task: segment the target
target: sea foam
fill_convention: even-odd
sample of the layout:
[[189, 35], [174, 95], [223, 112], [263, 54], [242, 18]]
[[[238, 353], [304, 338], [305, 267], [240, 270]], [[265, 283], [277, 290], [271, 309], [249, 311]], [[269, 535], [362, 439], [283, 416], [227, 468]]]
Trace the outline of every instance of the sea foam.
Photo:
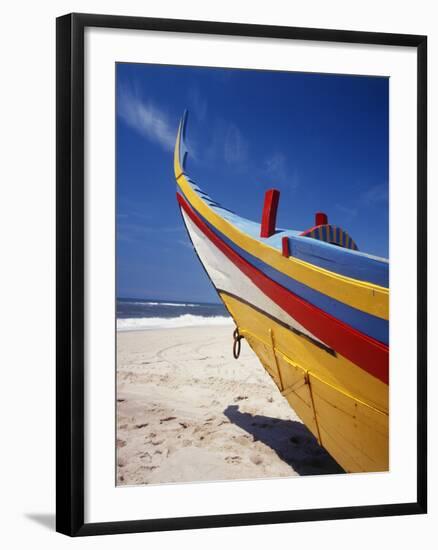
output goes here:
[[135, 318], [117, 319], [117, 330], [120, 331], [147, 330], [173, 328], [203, 326], [232, 326], [233, 322], [231, 317], [219, 316], [215, 316], [207, 317], [188, 314], [185, 314], [177, 317], [163, 318], [164, 317]]
[[183, 307], [199, 307], [203, 304], [185, 303], [164, 302], [144, 301], [132, 301], [134, 302], [129, 302], [133, 305], [157, 306]]

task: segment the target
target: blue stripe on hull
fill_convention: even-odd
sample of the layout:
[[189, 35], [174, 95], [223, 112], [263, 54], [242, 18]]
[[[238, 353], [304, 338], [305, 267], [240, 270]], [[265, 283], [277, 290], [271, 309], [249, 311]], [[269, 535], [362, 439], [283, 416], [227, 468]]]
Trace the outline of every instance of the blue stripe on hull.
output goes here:
[[239, 247], [214, 227], [197, 211], [197, 214], [210, 229], [223, 241], [242, 257], [273, 280], [313, 305], [319, 308], [363, 333], [383, 343], [388, 344], [389, 338], [389, 325], [388, 321], [369, 314], [342, 303], [299, 282], [280, 272], [271, 266], [258, 259]]
[[[302, 237], [290, 236], [290, 254], [294, 257], [328, 270], [351, 278], [376, 284], [385, 288], [389, 288], [389, 263], [381, 259], [377, 259], [366, 254], [352, 250], [347, 249], [331, 244], [306, 237]], [[330, 237], [331, 240], [339, 240], [339, 227], [335, 235]]]

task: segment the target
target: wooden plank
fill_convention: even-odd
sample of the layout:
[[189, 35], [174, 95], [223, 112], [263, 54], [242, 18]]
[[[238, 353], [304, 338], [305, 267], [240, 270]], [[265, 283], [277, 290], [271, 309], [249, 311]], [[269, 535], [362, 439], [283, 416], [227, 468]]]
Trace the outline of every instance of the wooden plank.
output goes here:
[[371, 376], [339, 354], [332, 354], [317, 345], [308, 338], [293, 331], [270, 318], [248, 304], [231, 295], [221, 294], [221, 298], [241, 329], [248, 330], [269, 345], [269, 329], [273, 328], [275, 332], [277, 357], [281, 356], [285, 361], [299, 366], [306, 370], [310, 370], [316, 375], [330, 383], [338, 386], [343, 390], [352, 394], [366, 403], [384, 412], [388, 411], [388, 386], [375, 378]]
[[[350, 364], [342, 357], [328, 353], [305, 338], [284, 327], [250, 306], [226, 294], [220, 295], [244, 335], [279, 388], [284, 387], [283, 394], [291, 406], [315, 437], [320, 438], [323, 445], [345, 470], [352, 471], [385, 471], [388, 465], [388, 416], [374, 407], [376, 398], [387, 408], [388, 387], [368, 375], [364, 376], [363, 371]], [[275, 331], [275, 362], [272, 352], [272, 345], [269, 330]], [[309, 378], [311, 386], [305, 382], [306, 374]], [[364, 394], [368, 396], [368, 400], [363, 402]]]
[[[361, 471], [387, 471], [389, 466], [388, 416], [341, 392], [315, 377], [310, 373], [309, 377], [315, 406], [317, 421], [321, 434], [323, 446], [330, 452], [336, 452], [338, 461], [345, 469], [351, 460], [360, 466]], [[330, 450], [336, 446], [336, 451]]]

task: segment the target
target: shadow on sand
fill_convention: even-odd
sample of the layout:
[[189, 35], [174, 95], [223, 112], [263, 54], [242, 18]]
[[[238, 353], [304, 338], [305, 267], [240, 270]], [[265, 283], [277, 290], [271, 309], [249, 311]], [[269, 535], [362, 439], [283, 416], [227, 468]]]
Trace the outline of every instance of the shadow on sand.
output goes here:
[[292, 467], [298, 475], [332, 474], [346, 473], [333, 458], [320, 446], [311, 432], [301, 422], [280, 419], [240, 412], [237, 405], [227, 406], [223, 414], [233, 423], [252, 435], [255, 441], [260, 441], [274, 450], [281, 459]]

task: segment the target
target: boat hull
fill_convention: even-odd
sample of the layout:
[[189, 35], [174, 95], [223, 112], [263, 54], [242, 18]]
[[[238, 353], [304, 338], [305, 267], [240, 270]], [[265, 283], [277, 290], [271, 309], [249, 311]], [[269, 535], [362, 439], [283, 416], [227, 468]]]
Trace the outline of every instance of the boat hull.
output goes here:
[[270, 299], [206, 236], [189, 215], [186, 207], [181, 209], [182, 216], [194, 248], [207, 273], [236, 324], [240, 335], [245, 338], [290, 405], [322, 445], [347, 472], [387, 471], [388, 467], [388, 385], [365, 371], [326, 345]]
[[[369, 472], [386, 471], [389, 467], [389, 443], [388, 400], [389, 368], [388, 321], [389, 315], [388, 264], [386, 260], [319, 242], [296, 232], [280, 230], [268, 238], [260, 238], [260, 225], [239, 217], [214, 201], [191, 180], [185, 171], [184, 118], [178, 132], [174, 161], [175, 178], [178, 186], [177, 197], [183, 219], [194, 248], [204, 268], [235, 323], [240, 336], [245, 338], [285, 398], [322, 445], [347, 472]], [[286, 257], [279, 245], [280, 240], [288, 239]]]
[[[322, 445], [347, 472], [368, 472], [387, 471], [389, 463], [388, 448], [388, 415], [376, 407], [363, 401], [356, 395], [349, 393], [352, 383], [343, 384], [343, 378], [354, 381], [366, 393], [375, 390], [380, 403], [387, 401], [387, 386], [376, 381], [369, 375], [363, 375], [355, 365], [346, 365], [342, 358], [330, 355], [320, 348], [315, 349], [315, 345], [239, 299], [221, 292], [220, 296], [239, 328], [239, 332], [247, 341], [290, 405]], [[343, 370], [343, 376], [338, 375], [339, 370]]]

